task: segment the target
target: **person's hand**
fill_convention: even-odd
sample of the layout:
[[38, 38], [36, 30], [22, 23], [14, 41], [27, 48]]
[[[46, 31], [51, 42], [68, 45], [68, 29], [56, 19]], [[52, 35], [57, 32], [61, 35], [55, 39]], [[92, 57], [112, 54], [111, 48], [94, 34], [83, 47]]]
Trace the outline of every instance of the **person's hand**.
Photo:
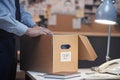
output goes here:
[[42, 35], [53, 35], [53, 32], [46, 28], [42, 27], [36, 27], [38, 26], [32, 28], [28, 28], [28, 29], [25, 34], [26, 35], [30, 37], [36, 37]]

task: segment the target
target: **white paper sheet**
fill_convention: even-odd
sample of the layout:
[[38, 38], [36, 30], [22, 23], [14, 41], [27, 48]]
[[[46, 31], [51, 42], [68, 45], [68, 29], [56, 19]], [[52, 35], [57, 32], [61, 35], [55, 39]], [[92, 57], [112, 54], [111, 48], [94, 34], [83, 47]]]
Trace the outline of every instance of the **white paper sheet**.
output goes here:
[[89, 5], [93, 5], [93, 0], [85, 0], [85, 4]]
[[81, 19], [79, 18], [74, 18], [72, 22], [73, 26], [73, 29], [81, 29]]
[[48, 25], [56, 25], [57, 23], [57, 16], [54, 14], [53, 14], [49, 17], [48, 21]]

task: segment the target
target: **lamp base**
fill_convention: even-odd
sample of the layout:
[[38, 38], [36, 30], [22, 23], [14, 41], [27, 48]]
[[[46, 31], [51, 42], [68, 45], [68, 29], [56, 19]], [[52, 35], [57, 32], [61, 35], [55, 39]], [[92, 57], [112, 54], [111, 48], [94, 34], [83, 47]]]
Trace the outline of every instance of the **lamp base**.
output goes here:
[[106, 62], [110, 60], [111, 58], [108, 56], [106, 56]]
[[93, 71], [97, 71], [98, 67], [99, 66], [94, 66], [96, 67], [91, 67], [92, 72]]

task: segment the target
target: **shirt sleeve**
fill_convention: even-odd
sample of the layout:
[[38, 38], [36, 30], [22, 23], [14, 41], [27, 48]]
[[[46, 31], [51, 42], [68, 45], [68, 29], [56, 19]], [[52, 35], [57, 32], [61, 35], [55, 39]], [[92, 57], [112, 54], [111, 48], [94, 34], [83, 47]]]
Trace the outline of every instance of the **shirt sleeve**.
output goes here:
[[21, 22], [29, 27], [32, 27], [36, 24], [33, 20], [31, 14], [26, 11], [25, 10], [23, 5], [21, 4], [20, 5], [21, 18]]
[[21, 22], [17, 21], [13, 15], [10, 11], [6, 9], [7, 8], [3, 6], [3, 8], [0, 8], [0, 29], [2, 29], [8, 32], [13, 33], [19, 36], [20, 36], [24, 35], [28, 28], [29, 27], [33, 27], [31, 26], [35, 25], [35, 22], [32, 21], [32, 18], [29, 13], [26, 12], [21, 8], [20, 7], [21, 11]]
[[27, 32], [28, 27], [15, 19], [15, 18], [12, 17], [10, 13], [7, 14], [3, 12], [0, 12], [1, 13], [0, 18], [0, 29], [2, 29], [8, 32], [13, 33], [19, 36], [23, 36], [21, 35], [25, 34], [26, 30]]

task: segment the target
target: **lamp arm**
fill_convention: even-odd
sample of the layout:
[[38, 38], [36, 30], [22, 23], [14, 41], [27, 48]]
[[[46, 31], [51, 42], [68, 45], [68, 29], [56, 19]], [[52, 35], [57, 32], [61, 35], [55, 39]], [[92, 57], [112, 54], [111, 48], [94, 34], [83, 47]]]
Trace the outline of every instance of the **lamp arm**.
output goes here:
[[108, 35], [107, 48], [106, 61], [109, 61], [110, 59], [109, 55], [110, 53], [110, 45], [111, 35], [112, 27], [113, 26], [109, 25]]

